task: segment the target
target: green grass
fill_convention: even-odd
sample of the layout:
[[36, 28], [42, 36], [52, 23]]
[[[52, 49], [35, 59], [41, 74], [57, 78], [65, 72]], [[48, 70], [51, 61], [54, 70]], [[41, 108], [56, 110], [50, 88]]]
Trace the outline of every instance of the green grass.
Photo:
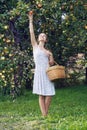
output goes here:
[[34, 95], [33, 95], [31, 91], [27, 92], [25, 92], [23, 96], [19, 97], [13, 101], [8, 97], [0, 97], [0, 130], [87, 130], [87, 86], [83, 86], [77, 86], [64, 88], [60, 88], [56, 90], [56, 95], [53, 97], [49, 112], [49, 115], [45, 118], [42, 117], [41, 114], [38, 103], [38, 96]]

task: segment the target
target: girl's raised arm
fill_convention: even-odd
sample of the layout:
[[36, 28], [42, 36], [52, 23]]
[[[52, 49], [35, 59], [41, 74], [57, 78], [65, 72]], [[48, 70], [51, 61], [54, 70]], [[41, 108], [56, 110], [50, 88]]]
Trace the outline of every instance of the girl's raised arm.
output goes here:
[[30, 37], [32, 46], [38, 45], [37, 44], [34, 32], [33, 21], [33, 13], [31, 12], [30, 11], [28, 15], [29, 21], [29, 25]]

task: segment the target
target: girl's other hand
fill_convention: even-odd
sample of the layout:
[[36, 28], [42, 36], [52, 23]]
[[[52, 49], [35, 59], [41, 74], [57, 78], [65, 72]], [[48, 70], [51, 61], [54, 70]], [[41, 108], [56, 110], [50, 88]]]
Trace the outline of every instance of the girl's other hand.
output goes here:
[[53, 55], [50, 51], [49, 54], [49, 64], [52, 65], [54, 64], [54, 60]]

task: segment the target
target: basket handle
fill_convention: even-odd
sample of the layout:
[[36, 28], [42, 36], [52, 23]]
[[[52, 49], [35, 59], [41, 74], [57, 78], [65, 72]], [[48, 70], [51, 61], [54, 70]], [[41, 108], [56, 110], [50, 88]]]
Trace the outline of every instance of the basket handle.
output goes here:
[[54, 59], [54, 64], [52, 65], [49, 66], [54, 66], [55, 63], [56, 65], [60, 66], [59, 65]]
[[57, 65], [60, 65], [55, 61], [53, 62]]

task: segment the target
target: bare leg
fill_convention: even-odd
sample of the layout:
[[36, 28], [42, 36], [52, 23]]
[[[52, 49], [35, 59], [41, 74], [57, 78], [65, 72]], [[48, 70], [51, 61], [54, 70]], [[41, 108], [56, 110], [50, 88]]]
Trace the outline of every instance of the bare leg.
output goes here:
[[39, 103], [41, 111], [43, 116], [46, 116], [47, 115], [46, 111], [45, 102], [45, 96], [41, 96], [40, 94], [39, 99]]
[[46, 96], [45, 98], [45, 102], [46, 114], [48, 114], [48, 110], [52, 99], [52, 96]]

